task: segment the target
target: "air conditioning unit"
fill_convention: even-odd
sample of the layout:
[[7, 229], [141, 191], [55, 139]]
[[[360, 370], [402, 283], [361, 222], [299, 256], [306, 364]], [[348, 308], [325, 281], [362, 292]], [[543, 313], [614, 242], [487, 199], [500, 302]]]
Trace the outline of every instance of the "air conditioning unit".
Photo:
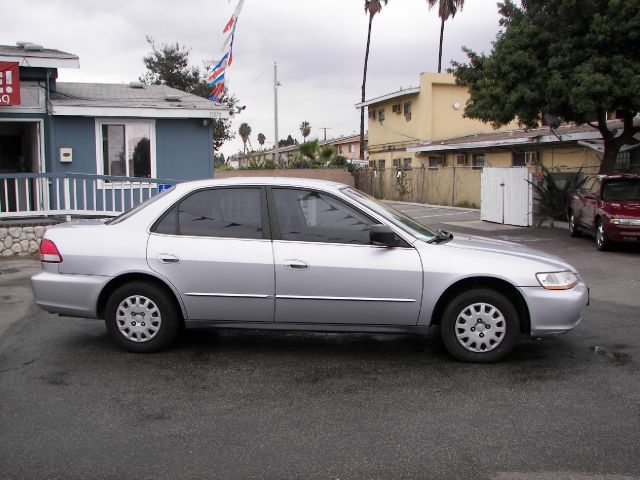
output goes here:
[[530, 152], [525, 152], [525, 164], [530, 165], [534, 165], [538, 163], [538, 152], [536, 151], [528, 151]]

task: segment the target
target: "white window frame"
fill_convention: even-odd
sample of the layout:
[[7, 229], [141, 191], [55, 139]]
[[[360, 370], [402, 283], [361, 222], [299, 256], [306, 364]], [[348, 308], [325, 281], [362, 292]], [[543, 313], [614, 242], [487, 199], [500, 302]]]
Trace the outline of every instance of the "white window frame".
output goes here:
[[[156, 134], [155, 129], [156, 123], [155, 119], [108, 118], [95, 118], [95, 125], [96, 162], [96, 171], [98, 175], [109, 175], [104, 170], [102, 127], [105, 125], [121, 125], [134, 124], [138, 125], [142, 124], [149, 125], [150, 129], [150, 143], [151, 179], [157, 178], [156, 138]], [[108, 188], [115, 184], [112, 182], [106, 182], [99, 180], [99, 185]], [[115, 182], [118, 187], [124, 187], [131, 186], [131, 182]], [[128, 161], [124, 163], [128, 169]], [[126, 126], [125, 128], [125, 139], [126, 137]]]

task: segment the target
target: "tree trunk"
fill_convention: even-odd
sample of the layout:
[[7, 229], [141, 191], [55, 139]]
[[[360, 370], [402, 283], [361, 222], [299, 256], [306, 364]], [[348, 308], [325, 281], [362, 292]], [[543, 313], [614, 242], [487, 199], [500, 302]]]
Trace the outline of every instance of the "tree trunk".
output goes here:
[[445, 19], [442, 19], [441, 24], [440, 36], [439, 49], [438, 71], [438, 73], [441, 73], [442, 51], [443, 45], [443, 35], [445, 23]]
[[639, 142], [634, 136], [640, 131], [640, 127], [633, 125], [634, 113], [630, 109], [625, 109], [620, 111], [623, 122], [623, 130], [618, 136], [616, 131], [611, 131], [606, 122], [606, 117], [604, 112], [599, 112], [597, 127], [603, 137], [604, 143], [604, 149], [603, 158], [600, 166], [599, 173], [602, 174], [610, 173], [614, 171], [618, 154], [624, 145], [633, 145]]
[[[361, 101], [364, 103], [366, 100], [366, 82], [368, 59], [370, 47], [370, 40], [373, 15], [370, 14], [368, 29], [368, 33], [366, 47], [364, 66]], [[364, 126], [364, 105], [360, 110], [360, 146], [359, 159], [364, 160], [365, 145], [364, 136], [365, 131]]]

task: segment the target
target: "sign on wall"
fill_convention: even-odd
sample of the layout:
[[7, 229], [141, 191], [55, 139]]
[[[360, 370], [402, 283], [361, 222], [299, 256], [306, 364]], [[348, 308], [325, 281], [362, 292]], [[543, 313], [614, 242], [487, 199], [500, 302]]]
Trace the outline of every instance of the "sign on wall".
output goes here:
[[16, 62], [0, 62], [0, 106], [20, 105], [21, 103], [20, 95], [19, 64]]

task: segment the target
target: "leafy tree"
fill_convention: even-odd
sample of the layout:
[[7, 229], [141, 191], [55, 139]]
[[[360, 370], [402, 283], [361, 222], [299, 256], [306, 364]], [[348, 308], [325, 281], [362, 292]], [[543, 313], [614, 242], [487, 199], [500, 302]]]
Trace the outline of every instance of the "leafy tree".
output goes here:
[[246, 147], [247, 141], [248, 141], [251, 134], [251, 127], [245, 122], [243, 122], [239, 127], [238, 132], [240, 135], [242, 139], [244, 146], [244, 152], [246, 155]]
[[263, 147], [266, 141], [266, 137], [263, 133], [259, 133], [257, 137], [259, 143], [261, 147]]
[[303, 164], [306, 163], [307, 167], [314, 168], [323, 167], [328, 165], [335, 160], [337, 156], [334, 148], [327, 145], [320, 145], [319, 140], [314, 140], [302, 144], [299, 149], [300, 156]]
[[286, 140], [282, 140], [282, 139], [278, 141], [278, 146], [281, 147], [290, 146], [298, 144], [297, 140], [294, 140], [292, 136], [290, 135], [289, 134]]
[[[189, 58], [190, 50], [184, 46], [177, 43], [169, 45], [164, 43], [158, 48], [151, 37], [146, 36], [147, 43], [151, 46], [152, 52], [142, 59], [147, 70], [138, 80], [149, 85], [166, 85], [208, 99], [210, 89], [201, 72], [197, 67], [189, 67]], [[213, 138], [214, 152], [218, 151], [225, 142], [234, 139], [236, 134], [232, 131], [230, 119], [213, 119]], [[226, 107], [233, 108], [239, 101], [233, 94], [229, 94], [225, 86], [221, 101]]]
[[190, 50], [176, 42], [175, 44], [162, 44], [158, 50], [152, 37], [146, 35], [146, 41], [152, 47], [152, 52], [144, 57], [143, 62], [148, 71], [138, 79], [149, 85], [166, 85], [192, 94], [196, 86], [201, 80], [201, 75], [200, 70], [196, 67], [189, 67], [189, 56]]
[[[634, 126], [633, 119], [640, 109], [640, 11], [637, 1], [599, 0], [521, 0], [521, 7], [513, 0], [506, 0], [500, 6], [502, 32], [498, 36], [489, 55], [479, 54], [465, 48], [470, 63], [454, 63], [453, 71], [459, 84], [469, 87], [470, 97], [465, 110], [466, 116], [488, 122], [497, 128], [517, 118], [519, 123], [526, 128], [536, 128], [540, 123], [544, 113], [578, 123], [588, 123], [599, 130], [604, 140], [604, 152], [600, 172], [605, 173], [613, 170], [618, 152], [623, 145], [639, 143], [634, 137], [640, 130], [640, 126]], [[607, 122], [607, 113], [615, 110], [623, 125], [622, 130], [611, 129]]]
[[306, 139], [309, 135], [311, 131], [311, 126], [308, 121], [302, 121], [299, 128], [301, 133], [303, 137], [303, 143], [306, 143]]
[[429, 9], [433, 8], [438, 3], [438, 14], [441, 20], [441, 24], [439, 46], [438, 69], [438, 73], [441, 73], [443, 37], [445, 22], [450, 18], [454, 17], [458, 10], [462, 10], [464, 4], [464, 0], [427, 0]]
[[[380, 12], [382, 8], [382, 4], [380, 0], [365, 0], [365, 4], [364, 7], [365, 13], [369, 15], [368, 30], [364, 64], [363, 79], [361, 90], [362, 95], [361, 96], [362, 102], [366, 102], [366, 97], [365, 93], [366, 89], [366, 81], [370, 43], [372, 22], [375, 15]], [[364, 112], [364, 107], [361, 107], [360, 118], [360, 159], [364, 159], [365, 147], [364, 135], [365, 131]], [[388, 3], [388, 0], [383, 0], [385, 5]]]

